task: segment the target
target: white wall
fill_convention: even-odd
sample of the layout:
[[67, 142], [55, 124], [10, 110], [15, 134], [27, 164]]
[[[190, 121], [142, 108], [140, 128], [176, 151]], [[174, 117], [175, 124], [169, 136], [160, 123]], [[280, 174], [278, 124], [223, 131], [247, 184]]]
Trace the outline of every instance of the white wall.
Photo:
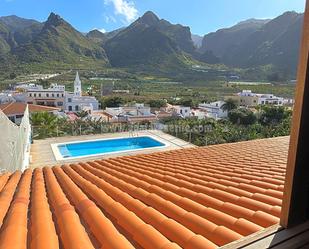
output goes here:
[[23, 170], [28, 168], [30, 160], [30, 147], [31, 129], [29, 121], [29, 116], [28, 107], [27, 107], [20, 125], [18, 126], [9, 120], [5, 114], [0, 110], [0, 131], [1, 129], [0, 143], [1, 147], [0, 152], [0, 171], [5, 171], [12, 172], [18, 170]]

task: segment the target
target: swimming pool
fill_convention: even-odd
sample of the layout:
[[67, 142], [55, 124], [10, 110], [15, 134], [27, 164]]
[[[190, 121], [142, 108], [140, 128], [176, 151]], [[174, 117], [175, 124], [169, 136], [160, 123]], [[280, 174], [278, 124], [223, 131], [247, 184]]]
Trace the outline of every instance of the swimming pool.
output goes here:
[[102, 155], [106, 154], [122, 152], [133, 151], [151, 148], [163, 147], [167, 145], [157, 140], [152, 137], [148, 136], [139, 136], [141, 137], [121, 138], [102, 139], [98, 140], [84, 141], [73, 142], [60, 144], [54, 144], [52, 145], [56, 159], [64, 160], [90, 156]]

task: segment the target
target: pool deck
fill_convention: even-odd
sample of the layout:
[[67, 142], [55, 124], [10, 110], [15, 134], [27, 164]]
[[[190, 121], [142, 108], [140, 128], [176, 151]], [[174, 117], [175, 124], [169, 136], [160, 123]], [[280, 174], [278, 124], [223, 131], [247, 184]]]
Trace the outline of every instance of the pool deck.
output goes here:
[[[140, 131], [132, 133], [128, 132], [112, 133], [108, 133], [96, 135], [73, 136], [50, 138], [42, 140], [35, 140], [31, 146], [31, 153], [30, 151], [31, 159], [30, 168], [34, 168], [47, 166], [67, 164], [67, 163], [87, 161], [106, 158], [117, 157], [127, 155], [132, 155], [150, 153], [162, 151], [172, 150], [186, 148], [195, 147], [195, 145], [189, 143], [183, 140], [177, 138], [158, 130], [151, 130], [147, 131]], [[168, 143], [168, 146], [160, 148], [160, 147], [149, 149], [136, 151], [122, 152], [111, 154], [96, 156], [90, 156], [85, 158], [81, 158], [65, 160], [61, 160], [57, 161], [51, 148], [51, 144], [58, 143], [64, 143], [74, 141], [83, 141], [99, 139], [110, 138], [145, 136], [149, 135], [161, 141]]]

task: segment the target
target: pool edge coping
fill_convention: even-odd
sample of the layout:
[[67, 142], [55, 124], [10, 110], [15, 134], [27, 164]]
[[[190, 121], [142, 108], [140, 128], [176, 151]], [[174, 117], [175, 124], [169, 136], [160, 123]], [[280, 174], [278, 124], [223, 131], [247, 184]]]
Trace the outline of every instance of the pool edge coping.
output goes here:
[[[122, 153], [124, 153], [133, 152], [145, 150], [152, 150], [166, 148], [172, 145], [171, 144], [171, 143], [164, 139], [158, 136], [152, 134], [148, 135], [141, 135], [129, 137], [120, 136], [122, 137], [104, 138], [99, 139], [101, 138], [96, 139], [84, 140], [65, 142], [57, 143], [50, 144], [53, 154], [57, 162], [65, 161], [88, 158], [91, 160], [91, 157], [95, 157], [108, 155], [112, 155], [119, 154], [120, 157]], [[135, 149], [119, 151], [103, 153], [94, 154], [90, 155], [80, 156], [64, 158], [61, 154], [59, 149], [58, 148], [59, 145], [73, 144], [77, 143], [88, 142], [100, 141], [105, 140], [111, 140], [129, 138], [136, 138], [139, 137], [149, 137], [163, 144], [162, 146], [151, 147], [147, 148]]]

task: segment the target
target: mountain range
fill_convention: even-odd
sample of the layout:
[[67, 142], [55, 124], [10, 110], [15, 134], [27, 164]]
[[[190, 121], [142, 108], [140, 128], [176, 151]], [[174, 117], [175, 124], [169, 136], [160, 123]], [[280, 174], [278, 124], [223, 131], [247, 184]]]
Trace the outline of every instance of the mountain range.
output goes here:
[[295, 73], [298, 59], [301, 31], [303, 20], [303, 14], [299, 14], [295, 12], [287, 12], [271, 20], [261, 20], [251, 19], [240, 23], [230, 28], [218, 30], [217, 32], [211, 33], [204, 36], [200, 52], [211, 51], [219, 58], [221, 63], [231, 66], [238, 67], [253, 67], [263, 65], [272, 64], [282, 69]]
[[36, 64], [40, 70], [40, 65], [48, 63], [54, 65], [72, 67], [76, 68], [82, 65], [96, 65], [103, 68], [108, 67], [123, 68], [131, 70], [171, 74], [190, 70], [193, 65], [206, 63], [211, 64], [224, 64], [231, 67], [247, 68], [271, 65], [275, 68], [289, 72], [292, 76], [295, 75], [297, 62], [303, 15], [295, 12], [287, 12], [276, 18], [264, 20], [250, 19], [239, 23], [232, 27], [223, 29], [207, 34], [203, 37], [191, 34], [190, 28], [179, 24], [173, 24], [156, 16], [153, 12], [148, 11], [129, 26], [111, 32], [103, 33], [95, 29], [86, 34], [81, 33], [57, 14], [51, 13], [47, 20], [43, 23], [36, 21], [13, 16], [0, 17], [0, 66], [6, 70], [28, 65]]

